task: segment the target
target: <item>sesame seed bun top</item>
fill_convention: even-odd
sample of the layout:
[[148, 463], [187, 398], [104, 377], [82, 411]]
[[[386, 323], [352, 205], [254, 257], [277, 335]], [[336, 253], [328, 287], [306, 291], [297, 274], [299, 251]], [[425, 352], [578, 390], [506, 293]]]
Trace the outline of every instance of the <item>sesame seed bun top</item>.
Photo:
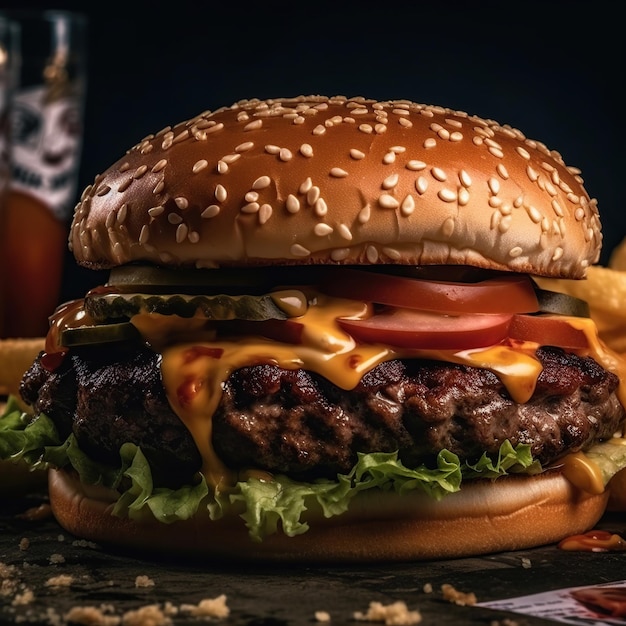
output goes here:
[[243, 101], [168, 128], [139, 142], [88, 187], [76, 208], [69, 244], [79, 264], [99, 270], [135, 261], [174, 266], [203, 267], [324, 263], [365, 264], [464, 264], [550, 276], [580, 278], [599, 257], [602, 236], [595, 200], [590, 200], [578, 171], [565, 165], [560, 155], [512, 128], [458, 111], [404, 101], [377, 101], [360, 98], [304, 96], [298, 98]]

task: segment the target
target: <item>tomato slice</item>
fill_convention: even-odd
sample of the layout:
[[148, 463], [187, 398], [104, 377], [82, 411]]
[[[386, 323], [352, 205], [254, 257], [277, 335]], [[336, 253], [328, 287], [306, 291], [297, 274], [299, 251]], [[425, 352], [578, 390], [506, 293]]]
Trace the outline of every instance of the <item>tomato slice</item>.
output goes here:
[[358, 341], [370, 343], [379, 343], [402, 348], [419, 349], [439, 349], [460, 350], [487, 346], [499, 343], [507, 337], [508, 329], [512, 316], [508, 314], [473, 314], [445, 315], [408, 309], [392, 309], [362, 320], [356, 320], [341, 318], [337, 320], [340, 326]]
[[338, 268], [326, 274], [319, 286], [320, 290], [328, 295], [405, 308], [444, 313], [479, 313], [492, 314], [537, 312], [539, 307], [533, 284], [529, 276], [514, 274], [510, 276], [501, 276], [473, 283], [453, 282], [417, 279], [389, 274], [344, 268]]
[[574, 327], [567, 319], [556, 316], [542, 315], [513, 315], [509, 330], [509, 337], [518, 340], [533, 342], [546, 346], [555, 346], [567, 349], [585, 349], [589, 347], [589, 343], [584, 332]]

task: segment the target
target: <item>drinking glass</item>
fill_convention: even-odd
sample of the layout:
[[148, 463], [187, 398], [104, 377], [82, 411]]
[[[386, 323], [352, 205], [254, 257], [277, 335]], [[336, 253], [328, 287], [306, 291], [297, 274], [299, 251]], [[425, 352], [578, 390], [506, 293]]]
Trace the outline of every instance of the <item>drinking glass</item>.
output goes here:
[[87, 49], [86, 34], [87, 24], [84, 15], [67, 11], [42, 11], [11, 14], [19, 26], [20, 40], [16, 83], [10, 108], [10, 138], [11, 179], [5, 205], [4, 225], [1, 235], [0, 258], [7, 269], [3, 291], [5, 318], [1, 335], [7, 337], [32, 337], [45, 335], [48, 329], [48, 318], [59, 303], [69, 224], [76, 197], [83, 133]]

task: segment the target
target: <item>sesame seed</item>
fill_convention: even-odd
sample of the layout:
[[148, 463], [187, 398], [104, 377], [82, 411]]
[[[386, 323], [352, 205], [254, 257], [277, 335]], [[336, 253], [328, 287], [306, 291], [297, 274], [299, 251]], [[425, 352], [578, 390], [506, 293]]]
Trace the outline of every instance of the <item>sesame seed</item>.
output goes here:
[[300, 146], [300, 153], [304, 156], [309, 158], [313, 156], [313, 149], [311, 145], [307, 143], [305, 143]]
[[149, 230], [148, 225], [144, 224], [141, 229], [139, 237], [139, 244], [142, 245], [146, 244], [149, 238]]
[[330, 234], [333, 232], [333, 228], [329, 225], [325, 223], [319, 223], [314, 227], [314, 231], [315, 235], [320, 236], [325, 236]]
[[128, 162], [124, 162], [120, 167], [118, 171], [121, 173], [123, 173], [129, 170], [130, 169], [130, 165]]
[[356, 160], [360, 160], [364, 158], [366, 154], [359, 150], [355, 149], [350, 149], [350, 157]]
[[432, 167], [431, 172], [432, 176], [437, 180], [441, 182], [443, 182], [447, 180], [447, 175], [443, 169], [436, 167]]
[[369, 262], [373, 264], [377, 263], [379, 256], [378, 250], [372, 245], [368, 245], [366, 248], [366, 257]]
[[253, 189], [256, 190], [267, 188], [271, 183], [271, 180], [269, 176], [261, 176], [255, 180], [252, 186]]
[[502, 217], [499, 224], [498, 228], [500, 233], [504, 234], [508, 231], [512, 223], [512, 217], [511, 215], [507, 215]]
[[100, 197], [104, 196], [110, 192], [111, 188], [111, 187], [107, 185], [103, 185], [97, 190], [96, 195]]
[[224, 156], [221, 160], [229, 165], [235, 162], [239, 159], [241, 158], [241, 154], [233, 153]]
[[119, 192], [123, 192], [127, 190], [133, 182], [134, 178], [130, 176], [119, 184], [117, 190]]
[[217, 172], [220, 174], [224, 174], [228, 172], [229, 168], [228, 164], [224, 161], [223, 160], [219, 160], [217, 164]]
[[127, 203], [123, 203], [121, 207], [119, 209], [117, 215], [117, 221], [119, 224], [123, 224], [126, 219], [128, 210], [128, 205]]
[[453, 142], [458, 142], [462, 141], [463, 137], [463, 136], [462, 132], [457, 131], [450, 133], [449, 140]]
[[459, 172], [459, 178], [460, 182], [465, 188], [469, 188], [472, 184], [472, 180], [470, 176], [467, 172], [466, 170], [462, 169]]
[[409, 193], [402, 202], [400, 207], [401, 213], [405, 217], [410, 215], [414, 212], [415, 206], [415, 202], [413, 196]]
[[490, 177], [488, 181], [489, 190], [493, 195], [497, 195], [499, 193], [500, 189], [500, 185], [499, 181], [495, 178], [494, 177]]
[[442, 231], [445, 237], [449, 237], [453, 234], [455, 227], [455, 220], [451, 217], [447, 217], [444, 221], [442, 225]]
[[199, 172], [208, 167], [208, 161], [203, 159], [198, 161], [193, 165], [192, 170], [194, 174]]
[[416, 180], [415, 185], [416, 189], [420, 195], [423, 195], [427, 190], [428, 186], [428, 182], [425, 177], [421, 176]]
[[334, 261], [340, 261], [344, 260], [349, 256], [350, 252], [350, 248], [338, 248], [331, 251], [331, 259]]
[[242, 143], [235, 147], [235, 152], [239, 153], [248, 151], [254, 147], [254, 143], [250, 141]]
[[261, 119], [255, 119], [244, 126], [244, 131], [258, 130], [258, 129], [262, 128], [263, 122]]
[[396, 153], [395, 153], [391, 151], [385, 154], [383, 158], [383, 163], [388, 165], [394, 163], [396, 159]]
[[260, 207], [260, 206], [258, 202], [251, 202], [241, 207], [241, 211], [244, 213], [255, 213], [259, 211]]
[[557, 261], [562, 257], [564, 252], [562, 247], [557, 247], [554, 252], [553, 256], [552, 257], [552, 261]]
[[465, 206], [469, 203], [470, 197], [470, 195], [468, 189], [464, 187], [462, 187], [458, 189], [458, 204], [461, 206]]
[[398, 260], [402, 257], [400, 253], [397, 249], [389, 247], [382, 247], [382, 252], [390, 258], [394, 260]]
[[398, 121], [399, 125], [400, 125], [406, 128], [412, 128], [413, 125], [411, 121], [405, 118], [399, 118]]
[[182, 243], [187, 237], [188, 231], [188, 227], [185, 223], [180, 223], [177, 228], [176, 231], [176, 242], [178, 243]]
[[162, 170], [166, 167], [167, 163], [167, 159], [160, 159], [151, 169], [152, 173], [156, 173]]
[[319, 198], [321, 194], [319, 186], [312, 186], [307, 193], [306, 196], [307, 203], [311, 206], [314, 205]]
[[328, 208], [326, 203], [324, 199], [323, 198], [319, 198], [315, 203], [314, 208], [315, 213], [319, 216], [323, 216], [327, 214]]
[[395, 209], [399, 207], [399, 201], [394, 197], [388, 194], [381, 194], [378, 199], [378, 201], [381, 207], [387, 209]]
[[514, 246], [509, 252], [509, 256], [513, 257], [514, 258], [518, 257], [523, 253], [523, 249], [519, 246]]
[[423, 147], [427, 149], [430, 149], [436, 147], [437, 143], [435, 139], [433, 138], [427, 138], [423, 143]]
[[369, 204], [365, 204], [359, 212], [357, 219], [358, 219], [359, 223], [364, 224], [368, 222], [370, 218], [371, 214], [371, 208]]
[[[172, 144], [177, 143], [179, 143], [186, 139], [189, 135], [189, 129], [185, 129], [178, 134], [178, 135], [173, 138], [172, 143]], [[210, 129], [206, 132], [209, 132], [213, 129]], [[223, 128], [223, 123], [222, 126]]]
[[528, 206], [527, 205], [526, 210], [530, 218], [533, 222], [538, 224], [541, 220], [542, 216], [539, 210], [538, 210], [533, 206]]
[[457, 195], [455, 191], [446, 188], [442, 188], [437, 194], [440, 199], [445, 202], [453, 202], [457, 200]]
[[107, 229], [111, 229], [116, 219], [116, 217], [115, 212], [109, 212], [107, 216], [105, 221], [105, 225]]
[[312, 187], [312, 180], [310, 177], [306, 177], [308, 178], [300, 185], [299, 189], [299, 193], [304, 194], [306, 194]]
[[169, 213], [168, 216], [168, 222], [172, 224], [180, 224], [183, 220], [183, 219], [179, 214], [175, 213]]
[[164, 206], [162, 205], [157, 205], [159, 206], [152, 207], [148, 210], [148, 214], [152, 217], [156, 217], [160, 215], [164, 212]]
[[496, 196], [490, 196], [488, 202], [489, 206], [496, 208], [501, 207], [503, 203], [502, 199]]
[[258, 192], [254, 191], [250, 191], [245, 194], [244, 198], [246, 202], [254, 202], [258, 200], [259, 196]]
[[583, 220], [585, 216], [585, 212], [583, 208], [581, 207], [577, 207], [574, 213], [576, 221], [581, 221]]
[[502, 163], [498, 163], [496, 167], [496, 170], [498, 174], [502, 179], [506, 180], [509, 178], [509, 174], [507, 169], [506, 168]]
[[316, 136], [323, 135], [326, 131], [326, 129], [324, 125], [318, 125], [313, 129], [312, 134]]
[[564, 217], [564, 212], [561, 206], [556, 199], [552, 199], [551, 205], [555, 213], [560, 217]]
[[374, 130], [371, 125], [367, 124], [362, 124], [358, 126], [359, 131], [360, 131], [366, 134], [371, 134]]
[[215, 199], [219, 202], [223, 202], [226, 201], [227, 197], [227, 192], [226, 188], [222, 185], [218, 184], [215, 189], [214, 195]]
[[153, 189], [153, 194], [155, 195], [159, 195], [163, 190], [165, 186], [165, 183], [163, 179], [159, 180]]
[[293, 244], [290, 249], [290, 251], [293, 256], [300, 257], [305, 257], [310, 255], [311, 253], [308, 249], [299, 244]]
[[420, 171], [426, 168], [427, 166], [425, 162], [417, 160], [412, 160], [408, 161], [405, 167], [410, 170], [413, 171]]
[[516, 150], [519, 155], [526, 160], [530, 160], [530, 155], [528, 151], [522, 147], [517, 145]]
[[347, 240], [352, 240], [353, 236], [351, 231], [349, 227], [345, 224], [341, 223], [342, 224], [339, 224], [337, 228], [338, 228], [339, 235], [343, 238]]
[[217, 205], [213, 204], [205, 208], [201, 215], [202, 218], [210, 218], [214, 217], [218, 215], [220, 211], [220, 207]]
[[179, 209], [184, 210], [188, 208], [189, 204], [187, 198], [178, 196], [174, 200], [174, 201], [176, 205]]
[[300, 209], [300, 202], [296, 196], [292, 194], [289, 194], [286, 201], [286, 207], [288, 212], [293, 214], [297, 213]]
[[382, 184], [382, 188], [385, 189], [391, 189], [395, 187], [398, 183], [399, 181], [399, 176], [396, 172], [383, 180]]
[[260, 206], [259, 212], [259, 223], [262, 225], [266, 223], [270, 218], [272, 214], [273, 210], [270, 204], [265, 203]]
[[531, 182], [535, 182], [539, 179], [539, 174], [529, 165], [526, 170], [527, 175]]
[[348, 176], [348, 172], [345, 170], [341, 168], [337, 167], [333, 167], [330, 171], [330, 175], [333, 177], [338, 178], [344, 178]]

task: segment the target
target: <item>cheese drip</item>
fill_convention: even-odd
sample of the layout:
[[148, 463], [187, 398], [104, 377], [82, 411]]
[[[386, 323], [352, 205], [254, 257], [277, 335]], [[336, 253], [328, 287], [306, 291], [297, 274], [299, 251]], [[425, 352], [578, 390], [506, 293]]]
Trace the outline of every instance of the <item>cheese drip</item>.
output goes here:
[[[245, 476], [228, 470], [217, 456], [211, 444], [212, 417], [221, 399], [223, 385], [231, 373], [240, 367], [268, 363], [287, 369], [302, 368], [317, 373], [343, 389], [353, 389], [365, 373], [384, 361], [399, 358], [418, 358], [438, 360], [487, 369], [498, 375], [514, 400], [521, 403], [528, 401], [533, 393], [542, 366], [535, 356], [537, 344], [519, 342], [457, 352], [449, 350], [405, 350], [382, 345], [357, 344], [335, 321], [340, 317], [361, 319], [371, 315], [371, 309], [364, 303], [316, 294], [306, 313], [296, 320], [303, 325], [302, 344], [288, 344], [262, 338], [248, 337], [222, 339], [210, 331], [204, 340], [196, 339], [197, 331], [193, 326], [205, 323], [194, 317], [191, 330], [187, 319], [172, 336], [182, 333], [182, 338], [158, 347], [174, 321], [171, 317], [148, 314], [135, 316], [132, 321], [151, 344], [159, 349], [162, 355], [162, 376], [168, 398], [173, 408], [192, 434], [203, 458], [203, 472], [211, 486], [221, 485], [222, 490]], [[577, 318], [567, 318], [576, 328], [580, 328], [588, 337], [589, 353], [608, 370], [617, 371], [624, 365], [600, 344], [593, 321]], [[192, 341], [184, 339], [185, 334], [195, 337]], [[626, 402], [621, 389], [621, 402]]]

